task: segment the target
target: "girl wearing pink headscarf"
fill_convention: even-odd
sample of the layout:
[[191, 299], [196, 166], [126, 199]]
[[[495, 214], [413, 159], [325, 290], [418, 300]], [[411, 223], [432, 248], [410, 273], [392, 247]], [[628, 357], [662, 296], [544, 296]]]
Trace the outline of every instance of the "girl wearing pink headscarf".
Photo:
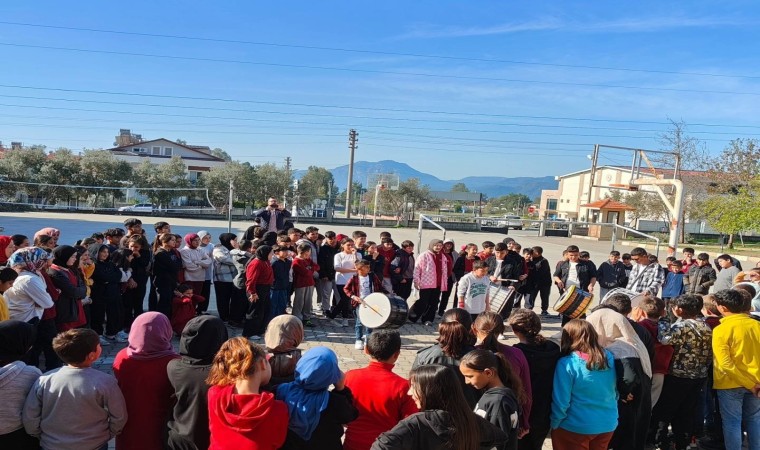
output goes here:
[[172, 329], [169, 319], [163, 314], [156, 312], [146, 312], [136, 318], [130, 330], [127, 348], [120, 350], [113, 363], [113, 370], [126, 401], [129, 420], [123, 431], [116, 439], [116, 450], [160, 450], [164, 449], [166, 423], [170, 407], [170, 398], [174, 392], [167, 374], [167, 366], [170, 361], [179, 357], [172, 347]]
[[51, 237], [50, 244], [49, 243], [51, 249], [56, 247], [60, 236], [60, 232], [57, 228], [47, 227], [36, 232], [34, 236], [34, 240], [36, 241], [38, 237], [45, 235]]

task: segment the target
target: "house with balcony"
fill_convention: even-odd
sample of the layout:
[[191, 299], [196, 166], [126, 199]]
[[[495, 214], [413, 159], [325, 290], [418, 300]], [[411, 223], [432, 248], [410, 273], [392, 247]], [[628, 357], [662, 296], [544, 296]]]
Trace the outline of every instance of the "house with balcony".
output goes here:
[[174, 155], [181, 158], [187, 168], [187, 177], [194, 184], [200, 180], [204, 173], [215, 167], [224, 166], [226, 161], [211, 154], [211, 149], [207, 146], [190, 145], [173, 141], [165, 138], [161, 138], [150, 140], [143, 140], [142, 135], [134, 134], [128, 129], [121, 129], [115, 141], [116, 147], [108, 149], [116, 158], [126, 161], [135, 168], [146, 160], [154, 164], [167, 164]]

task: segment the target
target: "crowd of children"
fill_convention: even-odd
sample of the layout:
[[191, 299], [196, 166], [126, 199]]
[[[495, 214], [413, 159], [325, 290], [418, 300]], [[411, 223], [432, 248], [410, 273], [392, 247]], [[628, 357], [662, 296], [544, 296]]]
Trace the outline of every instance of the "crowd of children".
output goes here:
[[[684, 260], [669, 256], [666, 269], [640, 247], [625, 255], [614, 252], [597, 268], [586, 253], [571, 245], [552, 270], [539, 247], [524, 249], [515, 241], [471, 243], [457, 251], [452, 241], [433, 240], [416, 259], [410, 240], [397, 246], [387, 231], [376, 245], [360, 230], [350, 237], [312, 227], [276, 232], [253, 226], [240, 241], [231, 233], [223, 233], [214, 247], [207, 231], [175, 236], [166, 222], [157, 222], [155, 243], [149, 245], [139, 219], [127, 219], [124, 230], [111, 229], [70, 245], [57, 245], [61, 233], [49, 227], [38, 232], [31, 247], [25, 236], [0, 237], [0, 255], [7, 266], [0, 274], [0, 394], [0, 448], [101, 449], [115, 436], [117, 449], [251, 448], [324, 449], [457, 448], [539, 449], [549, 435], [555, 449], [601, 449], [686, 448], [696, 439], [705, 448], [741, 449], [744, 431], [751, 450], [760, 447], [760, 323], [756, 316], [760, 294], [760, 267], [744, 272], [730, 255], [720, 255], [714, 270], [707, 255], [684, 249]], [[408, 299], [414, 287], [419, 297], [410, 310], [409, 320], [431, 326], [439, 316], [437, 343], [419, 351], [408, 380], [391, 371], [402, 349], [398, 331], [366, 329], [357, 314], [367, 296], [377, 291]], [[547, 317], [549, 291], [553, 283], [562, 292], [571, 285], [592, 292], [598, 283], [602, 296], [617, 288], [648, 294], [633, 309], [629, 295], [617, 293], [583, 319], [565, 320], [561, 334], [552, 340], [541, 335], [541, 316]], [[368, 367], [343, 373], [333, 350], [317, 346], [303, 353], [297, 348], [315, 319], [330, 319], [340, 328], [355, 320], [355, 345], [371, 359]], [[105, 346], [120, 341], [128, 343], [115, 357], [112, 376], [91, 368]], [[496, 314], [490, 306], [490, 286], [513, 287], [517, 295]], [[501, 343], [506, 321], [519, 342], [512, 346]], [[219, 317], [205, 314], [213, 284]], [[229, 340], [228, 327], [241, 327], [243, 336]], [[144, 313], [141, 299], [148, 294], [150, 311]], [[172, 346], [172, 335], [180, 336], [179, 353]], [[540, 316], [531, 310], [540, 295]], [[37, 369], [44, 354], [45, 374]]]

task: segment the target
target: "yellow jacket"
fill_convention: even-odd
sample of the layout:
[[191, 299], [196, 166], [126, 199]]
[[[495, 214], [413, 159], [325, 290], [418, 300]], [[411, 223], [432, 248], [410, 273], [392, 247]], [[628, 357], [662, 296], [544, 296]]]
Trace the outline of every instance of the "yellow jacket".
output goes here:
[[0, 293], [0, 321], [10, 320], [9, 319], [9, 312], [7, 304], [3, 296]]
[[760, 383], [760, 341], [760, 322], [750, 317], [746, 314], [733, 314], [721, 319], [721, 324], [713, 330], [712, 341], [714, 369], [713, 389], [729, 389], [742, 387], [749, 389]]

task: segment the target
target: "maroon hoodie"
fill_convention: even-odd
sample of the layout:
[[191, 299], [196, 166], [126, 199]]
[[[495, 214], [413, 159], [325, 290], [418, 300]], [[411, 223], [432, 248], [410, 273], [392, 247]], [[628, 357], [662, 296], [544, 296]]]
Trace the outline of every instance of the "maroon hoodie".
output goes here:
[[209, 450], [221, 450], [225, 449], [246, 450], [278, 449], [284, 444], [287, 433], [289, 419], [287, 405], [283, 402], [275, 399], [273, 394], [266, 392], [258, 394], [234, 394], [234, 385], [227, 386], [212, 386], [208, 392], [209, 425], [211, 436], [211, 442]]

